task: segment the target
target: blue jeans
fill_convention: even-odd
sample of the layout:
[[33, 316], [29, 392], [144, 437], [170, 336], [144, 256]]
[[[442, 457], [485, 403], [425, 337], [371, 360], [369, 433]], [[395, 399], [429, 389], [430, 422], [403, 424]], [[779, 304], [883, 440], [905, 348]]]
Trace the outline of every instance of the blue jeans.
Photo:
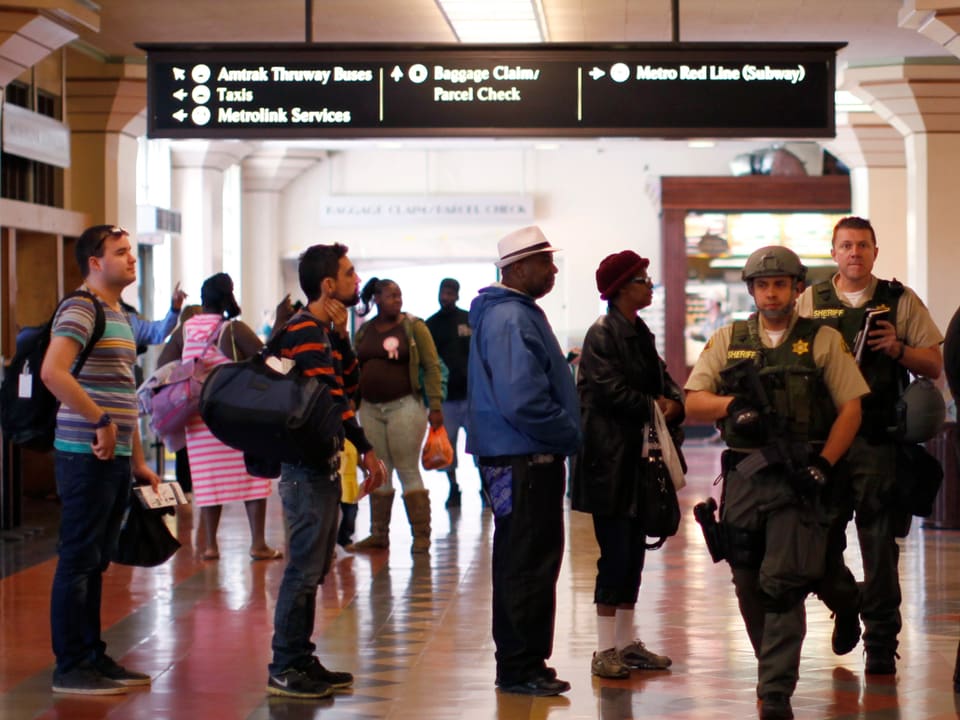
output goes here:
[[283, 464], [278, 488], [282, 503], [289, 544], [288, 559], [277, 597], [272, 645], [273, 658], [268, 671], [275, 676], [288, 669], [302, 666], [313, 654], [316, 647], [311, 638], [314, 629], [317, 589], [329, 569], [337, 532], [341, 484], [339, 473], [320, 472], [304, 466]]
[[100, 615], [102, 591], [102, 574], [108, 566], [117, 541], [132, 482], [130, 457], [118, 457], [108, 461], [100, 460], [91, 454], [56, 451], [55, 456], [55, 472], [57, 489], [61, 502], [61, 519], [58, 544], [58, 560], [51, 592], [51, 637], [57, 672], [63, 673], [84, 662], [95, 662], [104, 655], [106, 645], [101, 639]]

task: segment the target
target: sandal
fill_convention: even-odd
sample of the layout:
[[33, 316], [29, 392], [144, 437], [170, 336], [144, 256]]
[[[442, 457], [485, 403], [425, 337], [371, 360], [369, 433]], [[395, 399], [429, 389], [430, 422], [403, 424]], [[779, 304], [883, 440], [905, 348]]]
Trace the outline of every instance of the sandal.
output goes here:
[[283, 558], [283, 552], [279, 549], [268, 548], [264, 551], [256, 552], [251, 551], [250, 556], [253, 561], [270, 560], [274, 560]]

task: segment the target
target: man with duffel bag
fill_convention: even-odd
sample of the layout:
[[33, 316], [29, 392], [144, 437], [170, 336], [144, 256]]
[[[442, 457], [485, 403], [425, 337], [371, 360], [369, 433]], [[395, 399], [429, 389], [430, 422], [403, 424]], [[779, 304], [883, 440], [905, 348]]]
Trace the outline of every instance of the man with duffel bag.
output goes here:
[[[299, 281], [308, 302], [268, 343], [265, 356], [241, 365], [219, 367], [205, 382], [201, 411], [215, 435], [246, 452], [249, 467], [252, 459], [281, 463], [279, 489], [289, 541], [288, 560], [277, 597], [267, 692], [272, 695], [319, 699], [354, 683], [351, 673], [327, 670], [314, 654], [316, 647], [311, 638], [314, 626], [317, 587], [328, 573], [336, 539], [341, 489], [338, 461], [344, 435], [356, 446], [365, 478], [362, 491], [367, 494], [385, 481], [385, 471], [356, 418], [345, 388], [357, 384], [357, 364], [346, 329], [347, 307], [357, 303], [360, 280], [342, 244], [310, 246], [299, 258]], [[268, 447], [261, 441], [275, 431], [279, 433]], [[277, 366], [292, 363], [296, 366], [284, 375]]]

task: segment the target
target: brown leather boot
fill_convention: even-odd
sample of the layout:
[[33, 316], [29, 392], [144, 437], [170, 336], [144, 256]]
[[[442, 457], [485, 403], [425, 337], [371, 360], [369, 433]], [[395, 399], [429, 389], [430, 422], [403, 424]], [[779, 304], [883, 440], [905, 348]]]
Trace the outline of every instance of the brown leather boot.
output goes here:
[[370, 495], [371, 513], [371, 532], [370, 536], [358, 542], [348, 545], [346, 550], [350, 552], [366, 552], [389, 548], [389, 529], [395, 492], [392, 488], [386, 493], [375, 492]]
[[426, 489], [408, 491], [403, 495], [403, 499], [413, 535], [412, 553], [428, 553], [431, 543], [430, 536], [431, 530], [430, 521], [431, 515], [429, 495]]

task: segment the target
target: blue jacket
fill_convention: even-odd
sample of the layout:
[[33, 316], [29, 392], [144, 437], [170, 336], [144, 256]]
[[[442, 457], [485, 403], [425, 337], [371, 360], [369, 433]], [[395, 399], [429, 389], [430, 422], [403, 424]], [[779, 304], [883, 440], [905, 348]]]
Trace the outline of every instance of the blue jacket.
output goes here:
[[572, 455], [577, 452], [581, 438], [578, 400], [575, 385], [563, 354], [544, 313], [531, 297], [499, 285], [483, 288], [471, 304], [470, 322], [473, 332], [469, 350], [467, 451], [480, 456], [517, 455], [539, 453]]

